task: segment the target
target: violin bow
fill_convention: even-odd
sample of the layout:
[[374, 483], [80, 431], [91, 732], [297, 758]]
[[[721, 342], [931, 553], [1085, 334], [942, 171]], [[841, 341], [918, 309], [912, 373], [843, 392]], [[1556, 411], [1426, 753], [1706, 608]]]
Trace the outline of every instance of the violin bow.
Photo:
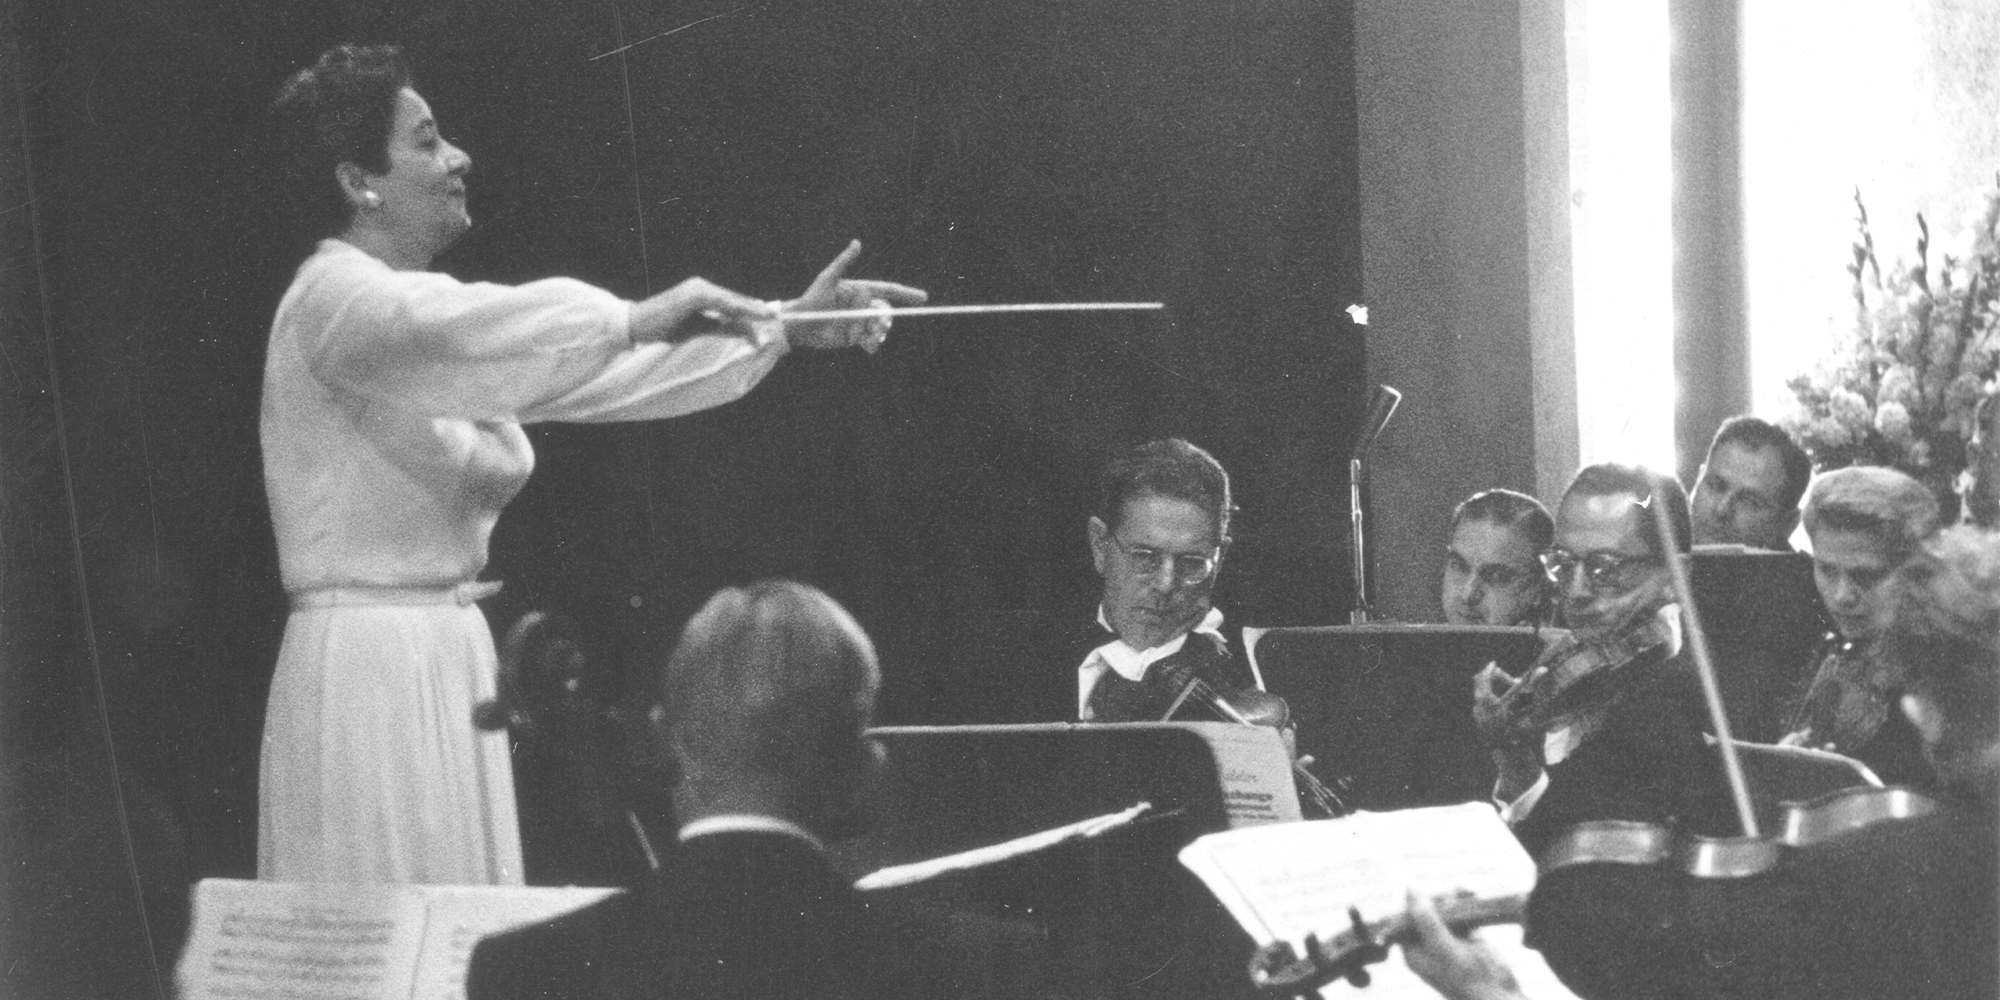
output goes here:
[[1643, 505], [1650, 509], [1657, 529], [1659, 543], [1665, 552], [1674, 591], [1687, 625], [1688, 636], [1735, 806], [1745, 837], [1757, 838], [1760, 833], [1737, 748], [1732, 737], [1716, 671], [1695, 601], [1687, 565], [1688, 556], [1679, 552], [1671, 518], [1664, 500], [1662, 475], [1652, 486], [1653, 502]]

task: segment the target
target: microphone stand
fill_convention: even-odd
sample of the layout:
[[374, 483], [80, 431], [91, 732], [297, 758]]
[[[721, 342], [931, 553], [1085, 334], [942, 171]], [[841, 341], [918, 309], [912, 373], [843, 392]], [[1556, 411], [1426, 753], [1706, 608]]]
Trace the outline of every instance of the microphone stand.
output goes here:
[[1352, 567], [1355, 600], [1350, 615], [1350, 624], [1365, 624], [1371, 620], [1373, 613], [1368, 586], [1363, 495], [1362, 486], [1366, 459], [1376, 438], [1390, 420], [1402, 397], [1399, 391], [1387, 385], [1378, 385], [1374, 391], [1367, 420], [1350, 456], [1350, 512]]

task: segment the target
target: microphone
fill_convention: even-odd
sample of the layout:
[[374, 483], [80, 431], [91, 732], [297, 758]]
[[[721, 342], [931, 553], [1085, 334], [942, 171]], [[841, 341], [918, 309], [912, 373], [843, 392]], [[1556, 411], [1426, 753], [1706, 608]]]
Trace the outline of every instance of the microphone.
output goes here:
[[1356, 439], [1349, 461], [1349, 504], [1354, 602], [1350, 615], [1350, 624], [1365, 624], [1373, 615], [1372, 602], [1369, 595], [1364, 520], [1364, 501], [1362, 490], [1365, 460], [1376, 439], [1392, 417], [1402, 397], [1399, 391], [1387, 385], [1377, 385], [1373, 390], [1367, 417]]
[[1387, 385], [1377, 385], [1372, 392], [1368, 414], [1356, 438], [1350, 457], [1356, 460], [1364, 458], [1379, 435], [1390, 421], [1402, 398], [1400, 391]]

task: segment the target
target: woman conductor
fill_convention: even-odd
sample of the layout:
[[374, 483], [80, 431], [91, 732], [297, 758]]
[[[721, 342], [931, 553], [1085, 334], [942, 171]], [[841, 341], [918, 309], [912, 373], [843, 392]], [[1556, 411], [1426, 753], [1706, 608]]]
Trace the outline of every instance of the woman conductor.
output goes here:
[[267, 707], [260, 773], [259, 877], [291, 881], [520, 883], [523, 873], [506, 734], [474, 732], [470, 713], [494, 688], [495, 654], [488, 625], [474, 602], [498, 587], [478, 580], [495, 520], [534, 466], [523, 423], [654, 420], [719, 405], [745, 395], [791, 347], [880, 346], [887, 319], [800, 325], [775, 319], [783, 311], [921, 303], [925, 293], [903, 285], [842, 277], [860, 247], [853, 243], [792, 303], [765, 303], [694, 277], [638, 303], [569, 278], [513, 286], [461, 282], [426, 268], [471, 225], [464, 196], [471, 158], [444, 138], [397, 48], [340, 45], [288, 80], [274, 104], [293, 202], [320, 243], [298, 270], [273, 320], [262, 398], [261, 445], [283, 581], [292, 605]]

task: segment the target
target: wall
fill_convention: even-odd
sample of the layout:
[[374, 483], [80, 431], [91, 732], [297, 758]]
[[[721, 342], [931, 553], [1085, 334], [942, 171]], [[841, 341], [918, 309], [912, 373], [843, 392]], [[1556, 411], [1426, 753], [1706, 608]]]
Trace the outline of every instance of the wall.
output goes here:
[[1456, 503], [1477, 490], [1500, 485], [1548, 497], [1574, 472], [1576, 450], [1573, 355], [1569, 346], [1566, 101], [1560, 0], [1468, 4], [1442, 0], [1362, 0], [1356, 4], [1356, 94], [1360, 127], [1362, 275], [1370, 317], [1367, 342], [1369, 378], [1404, 391], [1403, 407], [1378, 444], [1371, 465], [1377, 610], [1403, 620], [1438, 620], [1437, 577], [1449, 512]]

